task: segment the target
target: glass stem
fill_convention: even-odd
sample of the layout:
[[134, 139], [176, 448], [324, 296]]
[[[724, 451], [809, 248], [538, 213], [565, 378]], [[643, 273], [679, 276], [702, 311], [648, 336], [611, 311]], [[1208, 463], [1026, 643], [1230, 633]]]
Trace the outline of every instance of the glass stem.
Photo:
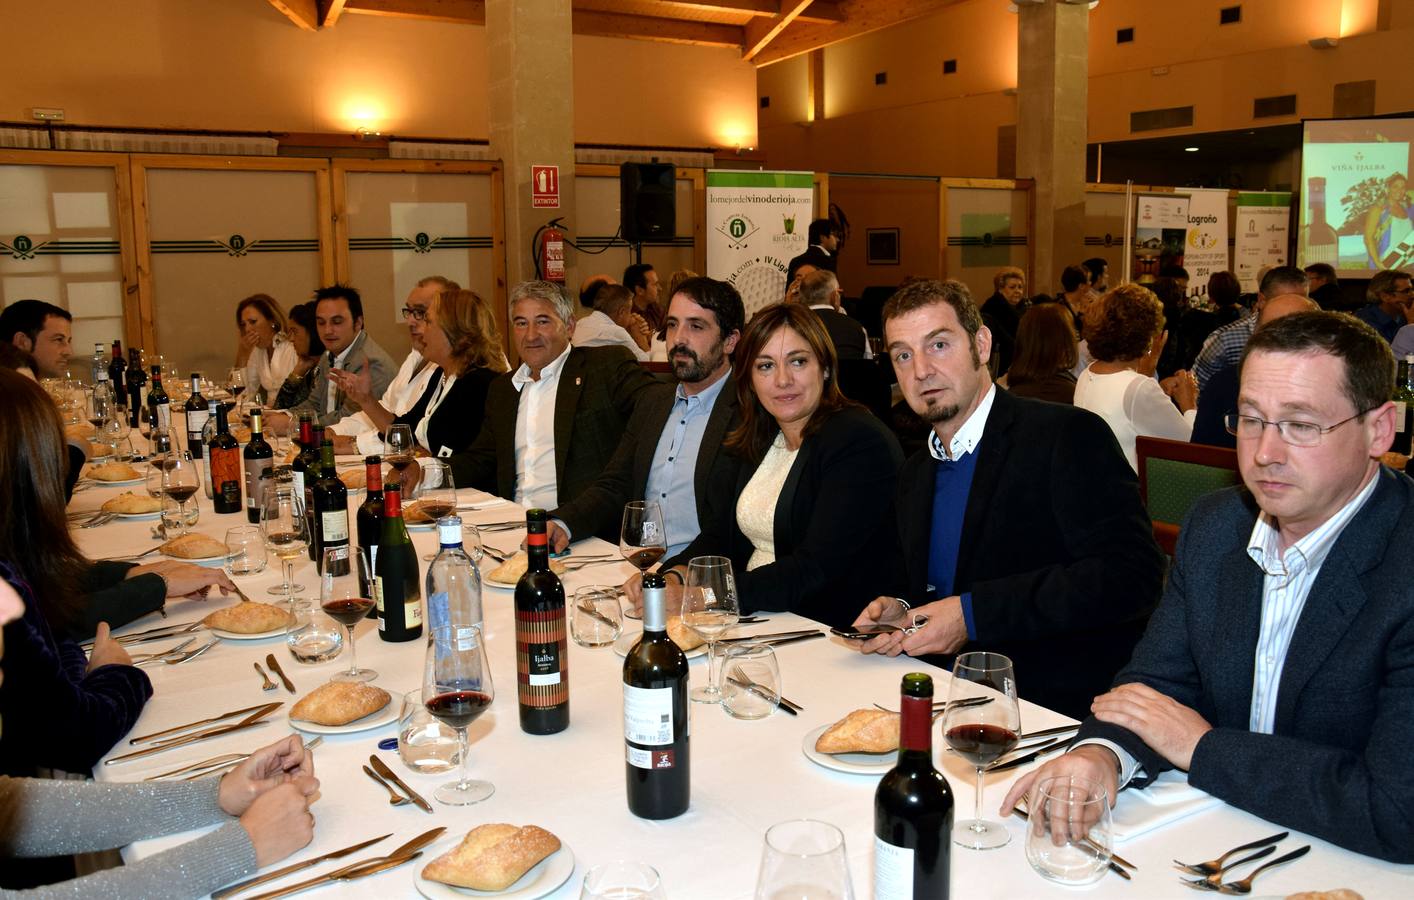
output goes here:
[[706, 690], [708, 694], [718, 693], [718, 674], [717, 670], [718, 666], [717, 655], [715, 651], [715, 640], [709, 640], [707, 643], [709, 678]]
[[356, 645], [354, 641], [354, 626], [347, 624], [346, 628], [351, 656], [349, 675], [354, 676], [358, 675], [359, 669], [356, 657]]
[[458, 730], [460, 753], [460, 779], [457, 786], [458, 790], [468, 790], [470, 781], [469, 766], [469, 741], [468, 730], [465, 726]]
[[292, 613], [293, 611], [293, 585], [292, 580], [293, 564], [293, 560], [289, 559], [282, 559], [282, 563], [284, 575], [287, 601]]
[[971, 830], [978, 832], [987, 831], [983, 819], [982, 806], [985, 769], [977, 766], [976, 777], [976, 786], [974, 810], [974, 822]]

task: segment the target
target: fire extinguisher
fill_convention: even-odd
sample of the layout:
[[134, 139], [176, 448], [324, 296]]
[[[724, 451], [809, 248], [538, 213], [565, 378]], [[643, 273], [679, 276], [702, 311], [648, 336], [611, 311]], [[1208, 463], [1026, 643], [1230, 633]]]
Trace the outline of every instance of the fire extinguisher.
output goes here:
[[537, 256], [540, 262], [541, 276], [546, 280], [562, 284], [566, 281], [564, 243], [564, 233], [552, 224], [541, 231], [539, 237], [539, 246]]

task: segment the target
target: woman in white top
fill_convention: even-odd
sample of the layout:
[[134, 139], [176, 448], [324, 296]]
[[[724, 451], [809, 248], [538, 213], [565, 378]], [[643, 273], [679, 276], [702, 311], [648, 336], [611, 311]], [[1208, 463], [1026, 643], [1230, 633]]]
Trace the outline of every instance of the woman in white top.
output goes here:
[[272, 401], [285, 380], [294, 370], [298, 361], [298, 354], [286, 335], [288, 324], [283, 310], [275, 299], [265, 294], [255, 294], [239, 302], [236, 312], [236, 322], [240, 336], [236, 365], [246, 369], [246, 383], [251, 393]]
[[1137, 284], [1126, 284], [1115, 289], [1090, 308], [1086, 332], [1093, 361], [1078, 378], [1074, 394], [1074, 405], [1094, 412], [1108, 422], [1131, 466], [1137, 468], [1135, 442], [1138, 434], [1188, 442], [1196, 413], [1197, 385], [1192, 373], [1181, 369], [1163, 386], [1152, 377], [1167, 339], [1162, 304], [1152, 292]]

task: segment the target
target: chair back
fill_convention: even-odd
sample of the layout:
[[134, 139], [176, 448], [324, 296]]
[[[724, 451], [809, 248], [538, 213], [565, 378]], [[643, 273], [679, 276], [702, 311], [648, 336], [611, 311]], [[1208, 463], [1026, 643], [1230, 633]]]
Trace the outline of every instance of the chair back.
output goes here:
[[1144, 436], [1136, 438], [1136, 453], [1141, 496], [1152, 521], [1156, 540], [1167, 554], [1173, 555], [1181, 523], [1193, 504], [1205, 494], [1240, 483], [1235, 450]]

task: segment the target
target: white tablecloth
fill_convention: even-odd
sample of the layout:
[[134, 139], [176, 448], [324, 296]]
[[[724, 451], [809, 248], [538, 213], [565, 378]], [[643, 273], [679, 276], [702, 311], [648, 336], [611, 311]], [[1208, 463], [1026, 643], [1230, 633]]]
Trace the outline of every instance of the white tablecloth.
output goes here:
[[[483, 822], [535, 823], [556, 833], [576, 856], [576, 873], [551, 897], [577, 897], [584, 871], [598, 863], [624, 857], [653, 864], [672, 898], [747, 898], [753, 893], [765, 830], [778, 821], [801, 817], [825, 820], [843, 829], [857, 899], [870, 897], [872, 880], [872, 798], [878, 777], [831, 772], [809, 761], [800, 750], [804, 733], [876, 701], [895, 705], [902, 673], [929, 668], [913, 660], [858, 655], [833, 637], [778, 648], [784, 695], [805, 707], [798, 717], [779, 713], [760, 721], [735, 721], [718, 708], [692, 704], [692, 807], [678, 819], [656, 822], [636, 819], [626, 807], [621, 716], [621, 659], [611, 650], [570, 646], [571, 726], [558, 736], [529, 736], [519, 730], [516, 709], [512, 592], [488, 587], [484, 592], [485, 619], [497, 695], [491, 710], [472, 726], [471, 758], [474, 775], [496, 784], [495, 796], [480, 804], [425, 813], [413, 806], [389, 807], [386, 792], [363, 774], [359, 765], [376, 752], [425, 797], [449, 777], [414, 775], [402, 767], [395, 751], [378, 751], [378, 741], [396, 734], [396, 726], [326, 739], [314, 756], [322, 784], [313, 843], [292, 858], [315, 856], [391, 830], [395, 836], [349, 859], [378, 855], [438, 824], [458, 835]], [[99, 780], [132, 781], [227, 752], [252, 750], [290, 732], [283, 716], [296, 697], [283, 690], [264, 693], [251, 663], [274, 651], [302, 696], [347, 664], [346, 657], [308, 668], [295, 662], [280, 639], [222, 643], [187, 665], [148, 668], [156, 691], [136, 727], [139, 734], [271, 700], [287, 701], [265, 727], [97, 770]], [[1098, 898], [1190, 897], [1169, 861], [1210, 859], [1229, 847], [1281, 830], [1251, 815], [1221, 805], [1120, 845], [1119, 852], [1140, 867], [1130, 884], [1110, 875], [1084, 891]], [[1414, 867], [1390, 865], [1294, 833], [1282, 849], [1313, 842], [1314, 849], [1305, 859], [1261, 876], [1259, 893], [1279, 896], [1305, 889], [1355, 888], [1368, 898], [1410, 896]], [[1025, 860], [1023, 823], [1013, 817], [1006, 823], [1013, 840], [999, 851], [952, 850], [953, 883], [972, 900], [1065, 895], [1066, 890], [1036, 876]], [[366, 620], [358, 629], [359, 663], [380, 672], [376, 684], [395, 695], [418, 688], [424, 641], [390, 644], [376, 637], [376, 623]], [[84, 552], [95, 558], [151, 548], [151, 522], [117, 521], [99, 528], [74, 532]], [[413, 869], [425, 860], [335, 889], [342, 897], [416, 896]], [[942, 754], [942, 766], [956, 797], [958, 819], [972, 815], [973, 771], [951, 754]], [[569, 574], [566, 590], [592, 583], [620, 583], [633, 569], [620, 562]], [[221, 539], [228, 527], [246, 523], [246, 515], [216, 515], [200, 494], [201, 520], [194, 529]], [[224, 600], [169, 602], [170, 621], [195, 621]], [[1033, 731], [1068, 721], [1056, 713], [1023, 703], [1022, 728]], [[992, 816], [1018, 769], [988, 777], [986, 804]], [[194, 837], [186, 834], [140, 842], [125, 851], [131, 861]], [[254, 600], [280, 579], [276, 560], [264, 574], [239, 582]], [[770, 623], [741, 630], [755, 633], [787, 630], [814, 624], [791, 615], [772, 614]], [[520, 516], [520, 509], [507, 505], [462, 514], [465, 520], [486, 523]], [[77, 493], [70, 509], [94, 509], [119, 490], [102, 487]], [[295, 579], [317, 595], [314, 566], [302, 557]], [[513, 551], [522, 533], [489, 534], [489, 545]], [[420, 556], [435, 547], [435, 533], [413, 535]], [[577, 554], [614, 551], [601, 541], [576, 544]], [[691, 663], [693, 685], [705, 678], [706, 660]], [[163, 622], [154, 614], [126, 628], [137, 631]], [[940, 698], [946, 695], [947, 675], [933, 669]], [[362, 500], [361, 492], [350, 496], [351, 512]]]

